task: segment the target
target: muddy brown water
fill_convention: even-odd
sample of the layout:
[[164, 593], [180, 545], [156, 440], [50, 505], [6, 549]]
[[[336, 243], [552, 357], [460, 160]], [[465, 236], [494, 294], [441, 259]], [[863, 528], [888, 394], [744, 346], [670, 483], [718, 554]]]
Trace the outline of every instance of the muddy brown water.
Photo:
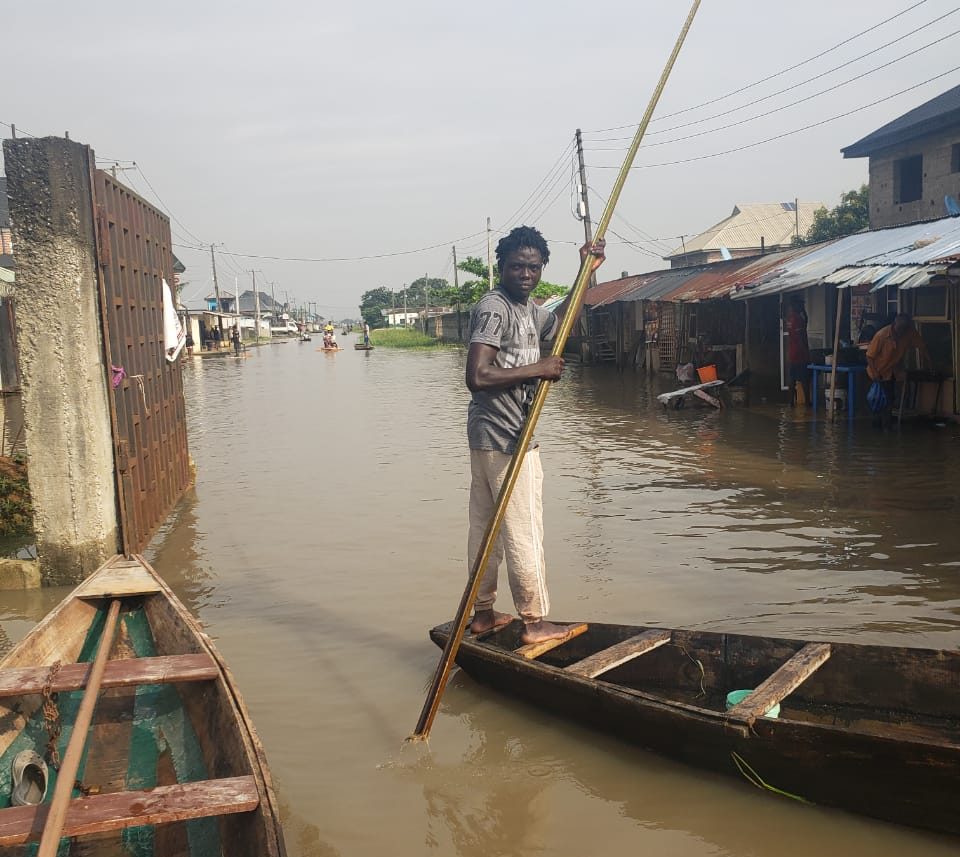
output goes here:
[[[150, 556], [210, 632], [231, 665], [263, 738], [285, 808], [288, 846], [293, 855], [588, 855], [614, 853], [701, 855], [954, 855], [958, 842], [770, 796], [742, 783], [672, 763], [486, 690], [461, 674], [451, 681], [428, 748], [402, 745], [415, 723], [438, 652], [427, 639], [428, 628], [450, 617], [463, 590], [467, 491], [463, 354], [456, 350], [317, 353], [312, 344], [295, 342], [258, 349], [248, 360], [195, 360], [185, 371], [192, 453], [198, 466], [197, 488], [155, 540]], [[726, 411], [663, 411], [642, 376], [573, 365], [549, 399], [539, 436], [543, 449], [548, 573], [556, 618], [638, 623], [863, 642], [956, 648], [960, 642], [960, 435], [950, 427], [875, 434], [868, 425], [824, 425], [772, 406]], [[0, 595], [0, 633], [16, 641], [64, 595], [64, 591]]]

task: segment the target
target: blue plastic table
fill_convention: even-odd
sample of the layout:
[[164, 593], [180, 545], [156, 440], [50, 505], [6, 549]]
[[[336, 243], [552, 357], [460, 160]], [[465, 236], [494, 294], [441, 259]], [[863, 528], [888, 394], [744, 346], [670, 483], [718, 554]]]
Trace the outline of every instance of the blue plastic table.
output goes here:
[[[860, 373], [865, 373], [867, 367], [861, 363], [852, 365], [836, 365], [836, 374], [847, 373], [847, 410], [848, 420], [852, 423], [854, 418], [856, 398], [856, 376]], [[819, 400], [818, 393], [818, 376], [822, 373], [830, 374], [834, 367], [823, 364], [810, 364], [806, 367], [812, 372], [812, 402], [814, 414], [817, 409]]]

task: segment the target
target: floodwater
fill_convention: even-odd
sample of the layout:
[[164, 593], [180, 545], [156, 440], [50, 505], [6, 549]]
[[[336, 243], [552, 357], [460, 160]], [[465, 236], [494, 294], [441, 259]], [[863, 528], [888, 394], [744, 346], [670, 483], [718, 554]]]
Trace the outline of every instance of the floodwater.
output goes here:
[[[263, 739], [286, 813], [289, 851], [307, 857], [401, 855], [669, 855], [937, 857], [956, 854], [955, 841], [776, 798], [746, 784], [672, 763], [486, 690], [459, 673], [451, 680], [428, 747], [402, 744], [414, 726], [438, 654], [426, 630], [452, 616], [464, 586], [467, 486], [463, 355], [459, 350], [354, 352], [317, 353], [313, 344], [292, 342], [258, 349], [248, 360], [197, 359], [184, 369], [192, 452], [198, 468], [197, 487], [154, 542], [151, 559], [210, 632], [233, 669]], [[656, 404], [643, 376], [574, 364], [551, 395], [538, 433], [544, 462], [547, 563], [555, 618], [636, 623], [874, 643], [955, 648], [960, 644], [960, 435], [954, 428], [912, 427], [895, 434], [812, 421], [781, 408], [665, 411]], [[16, 640], [63, 595], [60, 591], [3, 596], [2, 631]]]

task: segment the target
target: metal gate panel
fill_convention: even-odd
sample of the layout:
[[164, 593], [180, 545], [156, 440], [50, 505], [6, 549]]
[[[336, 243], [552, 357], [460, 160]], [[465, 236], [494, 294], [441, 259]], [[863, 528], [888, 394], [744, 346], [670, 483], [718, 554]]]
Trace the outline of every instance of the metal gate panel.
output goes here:
[[162, 281], [174, 282], [169, 218], [104, 171], [92, 171], [105, 351], [116, 379], [111, 398], [115, 455], [120, 497], [120, 514], [124, 553], [142, 552], [191, 482], [185, 411], [180, 361], [166, 361], [163, 336]]

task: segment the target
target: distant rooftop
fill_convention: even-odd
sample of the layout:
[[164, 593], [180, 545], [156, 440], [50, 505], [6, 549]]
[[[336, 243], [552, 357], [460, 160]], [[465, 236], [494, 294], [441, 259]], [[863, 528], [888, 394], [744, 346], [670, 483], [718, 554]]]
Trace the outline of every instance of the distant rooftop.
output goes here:
[[[256, 303], [253, 290], [246, 290], [240, 294], [239, 302], [240, 304], [240, 312], [254, 312], [256, 308]], [[260, 308], [261, 312], [265, 312], [282, 308], [279, 302], [275, 303], [270, 295], [258, 290], [259, 292]], [[227, 301], [235, 298], [234, 292], [228, 289], [221, 288], [220, 293], [221, 300]], [[208, 301], [216, 301], [216, 295], [213, 292], [204, 299]]]
[[814, 222], [814, 213], [825, 205], [820, 202], [801, 202], [797, 204], [791, 201], [780, 203], [742, 203], [735, 206], [730, 216], [677, 247], [665, 258], [672, 259], [696, 253], [718, 251], [722, 248], [730, 250], [760, 249], [762, 239], [766, 248], [790, 245], [797, 232], [797, 225], [799, 220], [799, 235], [804, 236]]
[[842, 153], [845, 158], [856, 158], [868, 156], [879, 150], [905, 142], [955, 126], [960, 125], [960, 86], [956, 86], [895, 119], [856, 142], [842, 149]]

